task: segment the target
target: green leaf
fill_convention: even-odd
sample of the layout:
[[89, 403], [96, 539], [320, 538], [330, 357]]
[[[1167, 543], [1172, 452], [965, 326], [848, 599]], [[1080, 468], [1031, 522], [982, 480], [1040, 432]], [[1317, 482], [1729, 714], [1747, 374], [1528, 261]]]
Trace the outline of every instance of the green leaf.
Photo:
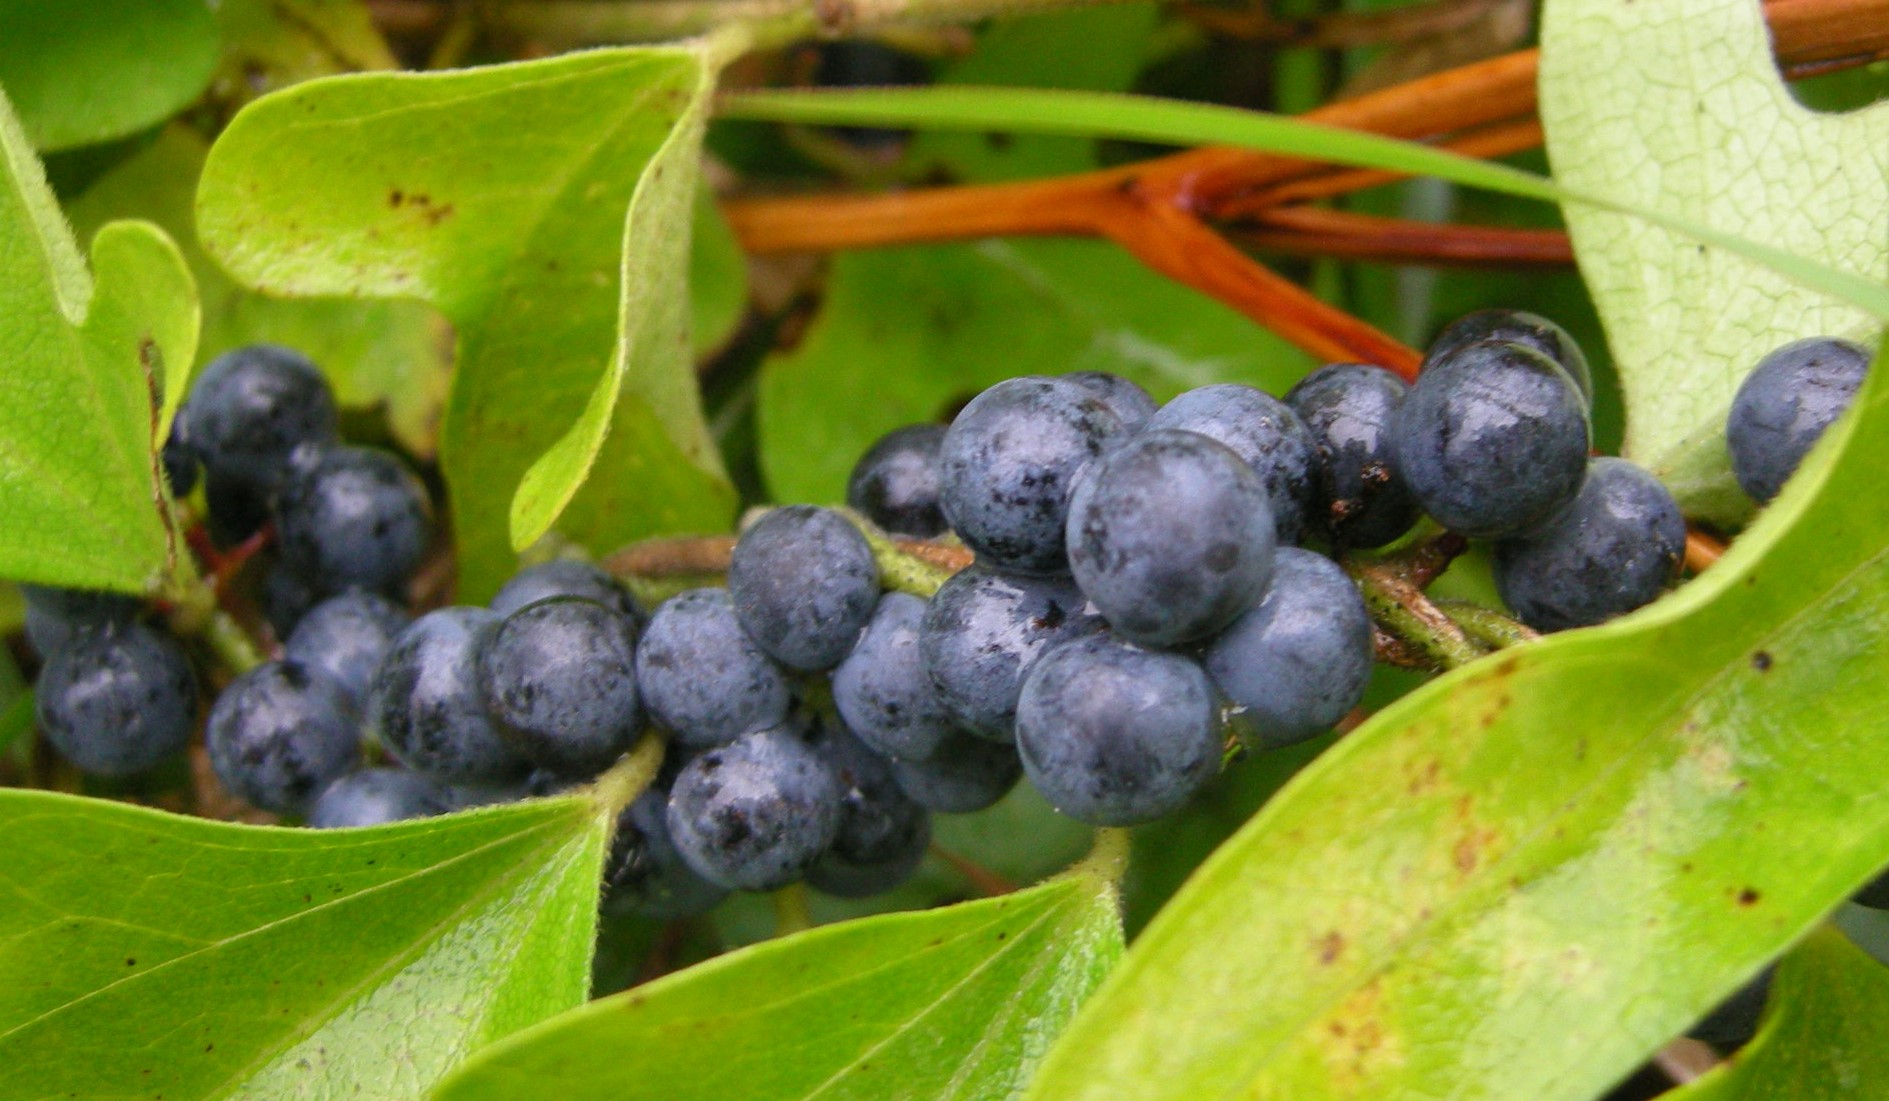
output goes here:
[[1639, 207], [1610, 197], [1562, 187], [1543, 177], [1501, 164], [1476, 160], [1426, 146], [1254, 111], [1141, 96], [1017, 89], [929, 88], [914, 90], [747, 91], [722, 98], [717, 109], [728, 117], [831, 124], [929, 126], [1105, 136], [1181, 145], [1220, 144], [1320, 161], [1445, 179], [1468, 186], [1550, 202], [1577, 203], [1636, 217], [1765, 265], [1801, 285], [1849, 303], [1882, 320], [1889, 320], [1889, 289], [1868, 275], [1796, 256], [1785, 249], [1739, 236], [1658, 208]]
[[[1852, 417], [1836, 425], [1783, 494], [1708, 572], [1649, 609], [1597, 629], [1572, 631], [1471, 664], [1401, 699], [1321, 756], [1209, 860], [1155, 920], [1046, 1063], [1033, 1097], [1070, 1099], [1440, 1097], [1587, 1101], [1704, 1012], [1877, 872], [1889, 847], [1888, 769], [1877, 734], [1889, 691], [1879, 673], [1889, 609], [1889, 513], [1864, 507], [1889, 456], [1889, 382], [1878, 369]], [[1804, 838], [1816, 838], [1816, 860], [1805, 861]]]
[[743, 949], [574, 1011], [483, 1052], [439, 1090], [437, 1101], [613, 1101], [741, 1098], [745, 1101], [813, 1098], [1001, 1098], [1017, 1092], [1047, 1044], [1122, 952], [1113, 885], [1080, 873], [1010, 895], [930, 911], [885, 915], [821, 928]]
[[1661, 1101], [1851, 1101], [1858, 1098], [1889, 1096], [1889, 1051], [1880, 1040], [1889, 1027], [1889, 971], [1828, 925], [1816, 931], [1781, 963], [1772, 986], [1761, 1031], [1738, 1055], [1685, 1086], [1661, 1095]]
[[[1692, 0], [1648, 6], [1625, 0], [1559, 0], [1545, 8], [1540, 87], [1541, 113], [1556, 177], [1567, 187], [1614, 200], [1619, 206], [1663, 211], [1879, 281], [1889, 276], [1889, 103], [1836, 116], [1798, 105], [1776, 71], [1764, 18], [1756, 0]], [[1793, 339], [1821, 335], [1859, 335], [1870, 328], [1868, 315], [1724, 249], [1709, 249], [1670, 229], [1590, 206], [1572, 205], [1565, 211], [1581, 271], [1605, 323], [1629, 411], [1625, 453], [1658, 473], [1690, 511], [1723, 523], [1740, 522], [1752, 508], [1731, 477], [1723, 440], [1726, 414], [1737, 385], [1764, 354]]]
[[691, 331], [695, 355], [698, 359], [719, 351], [733, 336], [745, 311], [748, 294], [746, 256], [711, 192], [705, 186], [698, 191], [691, 234], [688, 280], [692, 320]]
[[170, 1101], [239, 1097], [419, 1098], [476, 1046], [580, 1004], [585, 996], [602, 846], [613, 817], [583, 798], [544, 800], [367, 830], [321, 831], [238, 826], [43, 792], [0, 791], [0, 986], [0, 1095], [11, 1097], [163, 1097]]
[[204, 0], [92, 0], [76, 5], [65, 0], [11, 0], [0, 7], [0, 86], [13, 101], [28, 139], [37, 149], [52, 150], [122, 137], [164, 120], [191, 102], [210, 80], [218, 56], [219, 36], [216, 21]]
[[[653, 234], [626, 234], [626, 212], [661, 150], [686, 144], [711, 67], [701, 46], [607, 50], [457, 72], [352, 75], [307, 82], [257, 101], [239, 114], [212, 149], [198, 194], [198, 226], [207, 250], [244, 282], [265, 293], [422, 299], [438, 307], [457, 327], [457, 368], [443, 428], [442, 457], [456, 523], [461, 599], [478, 601], [491, 593], [517, 562], [510, 540], [511, 501], [527, 470], [583, 420], [577, 451], [587, 453], [601, 423], [608, 427], [589, 486], [572, 501], [560, 524], [561, 533], [598, 551], [649, 533], [725, 529], [735, 500], [701, 417], [683, 311], [667, 298], [687, 286], [680, 272], [655, 270], [659, 258], [687, 255], [689, 207], [664, 199], [647, 217], [681, 217]], [[678, 162], [657, 192], [688, 198], [696, 165]], [[654, 308], [648, 316], [625, 314], [632, 300]], [[615, 373], [621, 391], [606, 394], [599, 381]]]
[[249, 291], [233, 281], [198, 245], [193, 200], [209, 145], [193, 129], [176, 123], [159, 134], [149, 147], [123, 162], [67, 206], [75, 230], [84, 241], [110, 220], [132, 217], [154, 221], [173, 237], [197, 281], [204, 310], [197, 366], [237, 346], [259, 342], [279, 343], [304, 351], [325, 371], [344, 409], [385, 408], [392, 434], [413, 453], [424, 456], [433, 453], [449, 369], [450, 339], [436, 313], [420, 303], [336, 298], [277, 298]]
[[1060, 240], [986, 242], [852, 252], [836, 257], [820, 314], [798, 346], [769, 360], [762, 373], [759, 430], [763, 470], [776, 500], [841, 501], [852, 464], [880, 435], [901, 425], [944, 418], [962, 401], [1007, 376], [1092, 369], [1118, 372], [1144, 384], [1161, 400], [1192, 386], [1240, 380], [1281, 392], [1310, 368], [1310, 359], [1209, 297], [1156, 276], [1110, 243]]
[[48, 190], [40, 167], [4, 98], [0, 96], [0, 322], [0, 484], [0, 576], [50, 584], [144, 592], [154, 587], [170, 560], [172, 545], [154, 455], [154, 432], [161, 430], [159, 403], [177, 392], [179, 372], [166, 365], [187, 365], [195, 352], [197, 317], [194, 285], [174, 245], [155, 226], [128, 222], [106, 227], [92, 243], [93, 278]]

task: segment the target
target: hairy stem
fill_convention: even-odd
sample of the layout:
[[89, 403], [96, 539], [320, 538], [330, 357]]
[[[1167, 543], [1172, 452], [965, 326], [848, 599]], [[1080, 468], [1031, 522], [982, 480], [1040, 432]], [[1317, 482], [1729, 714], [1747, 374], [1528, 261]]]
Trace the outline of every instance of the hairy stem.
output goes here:
[[1495, 650], [1538, 640], [1542, 637], [1539, 632], [1499, 612], [1467, 601], [1453, 600], [1441, 600], [1434, 603], [1470, 637], [1487, 648]]
[[1357, 584], [1380, 635], [1377, 647], [1379, 657], [1399, 665], [1448, 669], [1457, 667], [1481, 657], [1485, 651], [1460, 625], [1427, 597], [1423, 591], [1467, 545], [1462, 536], [1447, 532], [1383, 558], [1353, 560], [1345, 564]]
[[796, 882], [772, 893], [771, 897], [775, 916], [775, 937], [784, 937], [812, 928], [814, 924], [810, 910], [808, 892], [804, 883]]
[[265, 657], [247, 632], [224, 610], [216, 608], [208, 612], [197, 632], [224, 667], [234, 674], [240, 675], [264, 663]]
[[632, 751], [598, 778], [589, 789], [591, 798], [597, 807], [613, 820], [650, 786], [660, 769], [666, 750], [666, 741], [659, 735], [650, 731], [642, 737]]

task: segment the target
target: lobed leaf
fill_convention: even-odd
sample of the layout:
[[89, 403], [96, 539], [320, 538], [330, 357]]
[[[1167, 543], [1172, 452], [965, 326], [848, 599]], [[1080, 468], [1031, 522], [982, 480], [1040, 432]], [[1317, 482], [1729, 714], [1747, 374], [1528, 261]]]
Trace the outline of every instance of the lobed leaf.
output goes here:
[[23, 1099], [164, 1097], [170, 1101], [236, 1097], [418, 1099], [475, 1047], [584, 1001], [602, 848], [614, 817], [585, 799], [559, 798], [364, 830], [317, 831], [231, 825], [55, 793], [0, 790], [0, 996], [0, 1096]]
[[[706, 45], [598, 51], [458, 72], [366, 74], [310, 81], [259, 100], [241, 112], [211, 150], [198, 196], [198, 226], [206, 248], [241, 280], [263, 293], [423, 299], [439, 308], [455, 324], [459, 344], [441, 443], [457, 532], [462, 599], [487, 597], [515, 565], [510, 521], [513, 497], [527, 471], [582, 420], [576, 455], [532, 487], [551, 498], [532, 518], [550, 514], [595, 453], [598, 477], [573, 498], [559, 530], [580, 542], [603, 548], [657, 532], [723, 529], [734, 498], [700, 415], [684, 309], [675, 304], [687, 281], [667, 268], [661, 284], [638, 283], [687, 253], [690, 207], [666, 200], [630, 233], [624, 213], [665, 150], [687, 145], [711, 63]], [[693, 162], [675, 168], [661, 192], [691, 196]], [[630, 301], [652, 310], [629, 319]]]
[[210, 6], [202, 0], [92, 0], [76, 5], [64, 0], [11, 0], [0, 6], [0, 85], [13, 102], [28, 140], [38, 149], [55, 150], [122, 137], [163, 121], [195, 99], [211, 78], [218, 57], [219, 30]]
[[1662, 1095], [1662, 1101], [1837, 1101], [1889, 1095], [1889, 1053], [1880, 1040], [1889, 1023], [1889, 971], [1833, 928], [1825, 925], [1783, 960], [1774, 979], [1760, 1032], [1736, 1056], [1687, 1085]]
[[[1817, 335], [1860, 335], [1871, 328], [1870, 313], [1793, 281], [1777, 270], [1723, 247], [1702, 248], [1695, 237], [1618, 211], [1660, 211], [1879, 281], [1889, 278], [1889, 103], [1833, 116], [1796, 103], [1776, 69], [1758, 0], [1695, 0], [1646, 6], [1627, 0], [1559, 0], [1545, 8], [1540, 88], [1541, 113], [1556, 178], [1567, 188], [1613, 200], [1616, 209], [1570, 203], [1565, 212], [1582, 274], [1603, 318], [1628, 407], [1625, 453], [1660, 475], [1690, 512], [1728, 525], [1743, 520], [1752, 507], [1732, 479], [1723, 440], [1726, 415], [1738, 384], [1763, 355], [1790, 340]], [[1682, 79], [1673, 79], [1674, 58], [1684, 58]]]
[[174, 552], [153, 446], [195, 350], [198, 323], [194, 283], [175, 246], [155, 226], [129, 222], [108, 226], [93, 240], [91, 273], [46, 185], [42, 169], [4, 98], [0, 97], [0, 341], [0, 521], [0, 576], [49, 584], [140, 592], [154, 588]]
[[1078, 874], [1009, 895], [928, 911], [883, 915], [821, 928], [743, 949], [572, 1012], [484, 1051], [440, 1089], [436, 1101], [614, 1101], [742, 1098], [747, 1101], [823, 1098], [1000, 1098], [1017, 1093], [1049, 1041], [1121, 953], [1121, 934], [1114, 888], [1096, 877]]

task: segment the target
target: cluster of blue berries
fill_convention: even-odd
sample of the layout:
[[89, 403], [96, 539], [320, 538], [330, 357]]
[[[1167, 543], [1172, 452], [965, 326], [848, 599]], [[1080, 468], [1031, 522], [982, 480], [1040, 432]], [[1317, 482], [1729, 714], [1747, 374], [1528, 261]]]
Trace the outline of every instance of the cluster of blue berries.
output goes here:
[[[702, 912], [733, 890], [769, 891], [798, 880], [847, 898], [885, 892], [912, 874], [930, 844], [930, 815], [986, 809], [1025, 778], [1062, 813], [1099, 826], [1141, 824], [1177, 811], [1217, 772], [1231, 738], [1262, 750], [1327, 731], [1360, 701], [1373, 664], [1374, 628], [1356, 586], [1334, 557], [1399, 541], [1425, 512], [1449, 529], [1493, 542], [1497, 586], [1514, 613], [1542, 631], [1596, 623], [1651, 601], [1676, 575], [1686, 532], [1673, 498], [1638, 466], [1589, 454], [1591, 385], [1582, 352], [1561, 328], [1533, 315], [1494, 310], [1464, 318], [1441, 334], [1412, 387], [1376, 367], [1340, 363], [1315, 370], [1281, 399], [1244, 385], [1202, 386], [1159, 406], [1133, 382], [1098, 372], [1008, 379], [976, 396], [950, 424], [903, 427], [880, 440], [855, 466], [846, 499], [867, 526], [836, 510], [794, 505], [765, 511], [736, 540], [725, 586], [686, 590], [647, 612], [615, 578], [586, 562], [555, 560], [520, 571], [486, 607], [452, 606], [413, 616], [405, 593], [434, 536], [425, 487], [396, 455], [338, 442], [334, 397], [314, 364], [285, 348], [247, 347], [215, 360], [193, 387], [162, 457], [180, 499], [202, 479], [206, 528], [225, 547], [274, 527], [274, 550], [257, 599], [282, 642], [282, 656], [240, 674], [219, 693], [204, 724], [207, 754], [222, 784], [255, 806], [323, 827], [370, 825], [555, 791], [597, 777], [654, 727], [670, 745], [657, 781], [623, 813], [605, 876], [607, 904], [666, 919]], [[38, 686], [38, 719], [54, 747], [88, 773], [139, 773], [185, 747], [197, 725], [198, 683], [189, 652], [128, 597], [26, 586], [28, 636], [46, 660]], [[1859, 387], [1867, 357], [1859, 346], [1822, 339], [1786, 346], [1754, 370], [1734, 405], [1727, 438], [1739, 483], [1766, 501]], [[927, 598], [887, 587], [869, 528], [913, 540], [960, 540], [976, 557]], [[374, 746], [398, 763], [363, 767]]]

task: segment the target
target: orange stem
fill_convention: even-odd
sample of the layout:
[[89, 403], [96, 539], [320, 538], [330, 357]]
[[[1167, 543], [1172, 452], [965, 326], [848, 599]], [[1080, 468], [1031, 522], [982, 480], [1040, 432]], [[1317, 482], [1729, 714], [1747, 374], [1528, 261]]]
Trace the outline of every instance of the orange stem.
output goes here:
[[1687, 532], [1685, 547], [1685, 569], [1696, 575], [1717, 562], [1726, 549], [1725, 543], [1711, 535], [1693, 528]]
[[1425, 223], [1312, 207], [1292, 206], [1260, 212], [1255, 225], [1234, 230], [1235, 237], [1248, 246], [1301, 255], [1382, 261], [1394, 263], [1532, 266], [1563, 266], [1573, 263], [1571, 243], [1562, 231]]

